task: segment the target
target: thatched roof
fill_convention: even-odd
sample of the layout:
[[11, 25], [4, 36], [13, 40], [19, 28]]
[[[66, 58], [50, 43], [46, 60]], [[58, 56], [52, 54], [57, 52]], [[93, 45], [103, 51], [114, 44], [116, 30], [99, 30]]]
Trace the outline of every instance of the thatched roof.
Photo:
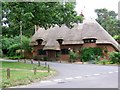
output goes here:
[[60, 28], [59, 26], [52, 27], [47, 30], [43, 29], [44, 28], [39, 28], [32, 37], [30, 44], [31, 46], [35, 45], [39, 45], [38, 44], [36, 41], [37, 39], [41, 39], [43, 40], [42, 45], [44, 45], [44, 50], [60, 50], [60, 46], [58, 42], [57, 43], [57, 39], [63, 39], [63, 41], [62, 45], [71, 44], [81, 44], [85, 43], [83, 41], [84, 38], [93, 38], [93, 37], [97, 39], [96, 43], [99, 44], [112, 44], [119, 52], [120, 50], [120, 46], [112, 37], [98, 22], [92, 19], [88, 20], [84, 20], [84, 22], [80, 24], [75, 24], [73, 28], [71, 29], [64, 25], [63, 24]]

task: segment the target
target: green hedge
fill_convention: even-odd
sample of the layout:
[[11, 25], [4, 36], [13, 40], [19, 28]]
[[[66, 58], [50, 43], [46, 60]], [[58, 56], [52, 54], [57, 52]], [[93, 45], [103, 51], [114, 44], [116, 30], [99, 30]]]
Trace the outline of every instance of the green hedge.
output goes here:
[[11, 56], [7, 58], [12, 59], [14, 60], [17, 59], [24, 59], [26, 57], [22, 56]]
[[70, 62], [74, 62], [78, 59], [79, 55], [75, 52], [74, 51], [70, 51], [69, 54]]
[[97, 57], [102, 56], [102, 49], [100, 48], [94, 47], [96, 48], [89, 47], [91, 48], [82, 48], [81, 51], [81, 60], [85, 62], [87, 61], [96, 60], [96, 58], [99, 58]]
[[109, 56], [111, 64], [120, 64], [120, 52], [113, 52], [109, 53]]

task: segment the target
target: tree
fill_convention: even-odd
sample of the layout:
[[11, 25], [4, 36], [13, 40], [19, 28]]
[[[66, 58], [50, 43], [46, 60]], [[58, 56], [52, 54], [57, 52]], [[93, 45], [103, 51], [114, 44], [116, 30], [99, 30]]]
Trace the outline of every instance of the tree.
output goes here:
[[[75, 4], [75, 3], [66, 2], [65, 4], [58, 2], [3, 2], [2, 14], [3, 18], [7, 18], [7, 20], [4, 20], [3, 23], [8, 24], [9, 24], [9, 28], [6, 28], [9, 30], [3, 31], [3, 35], [5, 34], [9, 34], [10, 36], [11, 32], [15, 37], [15, 35], [19, 35], [20, 22], [22, 21], [23, 33], [24, 35], [31, 36], [33, 34], [34, 30], [34, 25], [36, 25], [46, 29], [52, 27], [50, 26], [54, 27], [56, 24], [60, 26], [63, 24], [64, 24], [71, 28], [73, 23], [77, 23], [82, 21], [83, 18], [81, 16], [77, 16], [77, 14], [75, 10], [74, 12]], [[5, 29], [4, 26], [3, 29]]]
[[96, 9], [95, 12], [96, 12], [98, 17], [97, 20], [108, 32], [109, 33], [113, 36], [116, 35], [120, 35], [119, 32], [120, 34], [120, 21], [118, 20], [117, 20], [116, 16], [117, 18], [117, 13], [116, 13], [113, 11], [108, 11], [108, 10], [104, 8], [102, 9]]
[[[15, 56], [16, 54], [16, 50], [20, 50], [21, 49], [20, 46], [21, 45], [20, 42], [20, 36], [11, 37], [3, 36], [2, 41], [2, 48], [3, 54], [10, 56]], [[29, 47], [30, 38], [26, 37], [27, 36], [22, 36], [23, 40], [22, 38], [22, 50], [24, 50], [24, 51], [29, 53], [30, 51], [31, 53], [31, 49], [32, 50], [30, 46]]]

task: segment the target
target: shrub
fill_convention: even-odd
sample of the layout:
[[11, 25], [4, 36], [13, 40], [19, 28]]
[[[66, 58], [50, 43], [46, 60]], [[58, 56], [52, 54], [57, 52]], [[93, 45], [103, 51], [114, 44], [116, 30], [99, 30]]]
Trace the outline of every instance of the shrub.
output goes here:
[[48, 61], [48, 57], [46, 56], [44, 56], [43, 59], [44, 61]]
[[120, 52], [111, 52], [110, 54], [109, 52], [110, 63], [113, 64], [120, 64]]
[[100, 56], [95, 56], [97, 57], [93, 57], [96, 59], [92, 60], [92, 64], [98, 64], [100, 60]]
[[[2, 41], [2, 48], [3, 54], [4, 54], [8, 56], [12, 56], [16, 55], [15, 51], [19, 49], [20, 49], [20, 44], [21, 46], [20, 40], [20, 36], [10, 37], [6, 37], [4, 36], [1, 41]], [[29, 47], [30, 38], [27, 37], [23, 35], [22, 38], [22, 49], [27, 52], [31, 52], [31, 50], [32, 50], [30, 46]], [[6, 54], [6, 52], [7, 52], [7, 53]]]
[[12, 59], [14, 60], [17, 59], [24, 59], [26, 57], [22, 56], [12, 56], [7, 58]]
[[8, 49], [8, 56], [15, 56], [16, 54], [16, 50], [20, 49], [20, 44], [15, 44], [11, 45]]
[[104, 59], [100, 61], [99, 60], [99, 64], [105, 65], [108, 64], [109, 61], [105, 59]]
[[56, 54], [56, 59], [59, 60], [61, 55], [61, 54], [62, 53], [58, 52]]
[[98, 48], [93, 48], [89, 47], [91, 48], [82, 48], [81, 51], [81, 58], [84, 62], [88, 61], [95, 60], [95, 58], [99, 57], [97, 56], [102, 56], [102, 49]]
[[73, 51], [70, 51], [69, 54], [70, 61], [71, 63], [71, 59], [74, 63], [76, 59], [77, 61], [78, 55], [78, 54]]

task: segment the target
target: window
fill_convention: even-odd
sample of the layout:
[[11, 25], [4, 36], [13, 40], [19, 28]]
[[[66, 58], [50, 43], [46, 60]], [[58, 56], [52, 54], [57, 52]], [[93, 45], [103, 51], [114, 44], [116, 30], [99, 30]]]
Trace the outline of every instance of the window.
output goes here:
[[96, 39], [84, 39], [84, 43], [95, 43], [96, 41]]
[[63, 41], [63, 39], [57, 39], [58, 43], [61, 45]]
[[43, 40], [41, 39], [37, 39], [38, 44], [42, 44]]
[[46, 51], [45, 51], [41, 49], [39, 50], [38, 51], [38, 55], [46, 55]]
[[61, 49], [61, 54], [65, 55], [68, 54], [69, 54], [69, 50], [67, 49]]
[[91, 43], [95, 43], [96, 41], [97, 40], [93, 39], [92, 38]]

